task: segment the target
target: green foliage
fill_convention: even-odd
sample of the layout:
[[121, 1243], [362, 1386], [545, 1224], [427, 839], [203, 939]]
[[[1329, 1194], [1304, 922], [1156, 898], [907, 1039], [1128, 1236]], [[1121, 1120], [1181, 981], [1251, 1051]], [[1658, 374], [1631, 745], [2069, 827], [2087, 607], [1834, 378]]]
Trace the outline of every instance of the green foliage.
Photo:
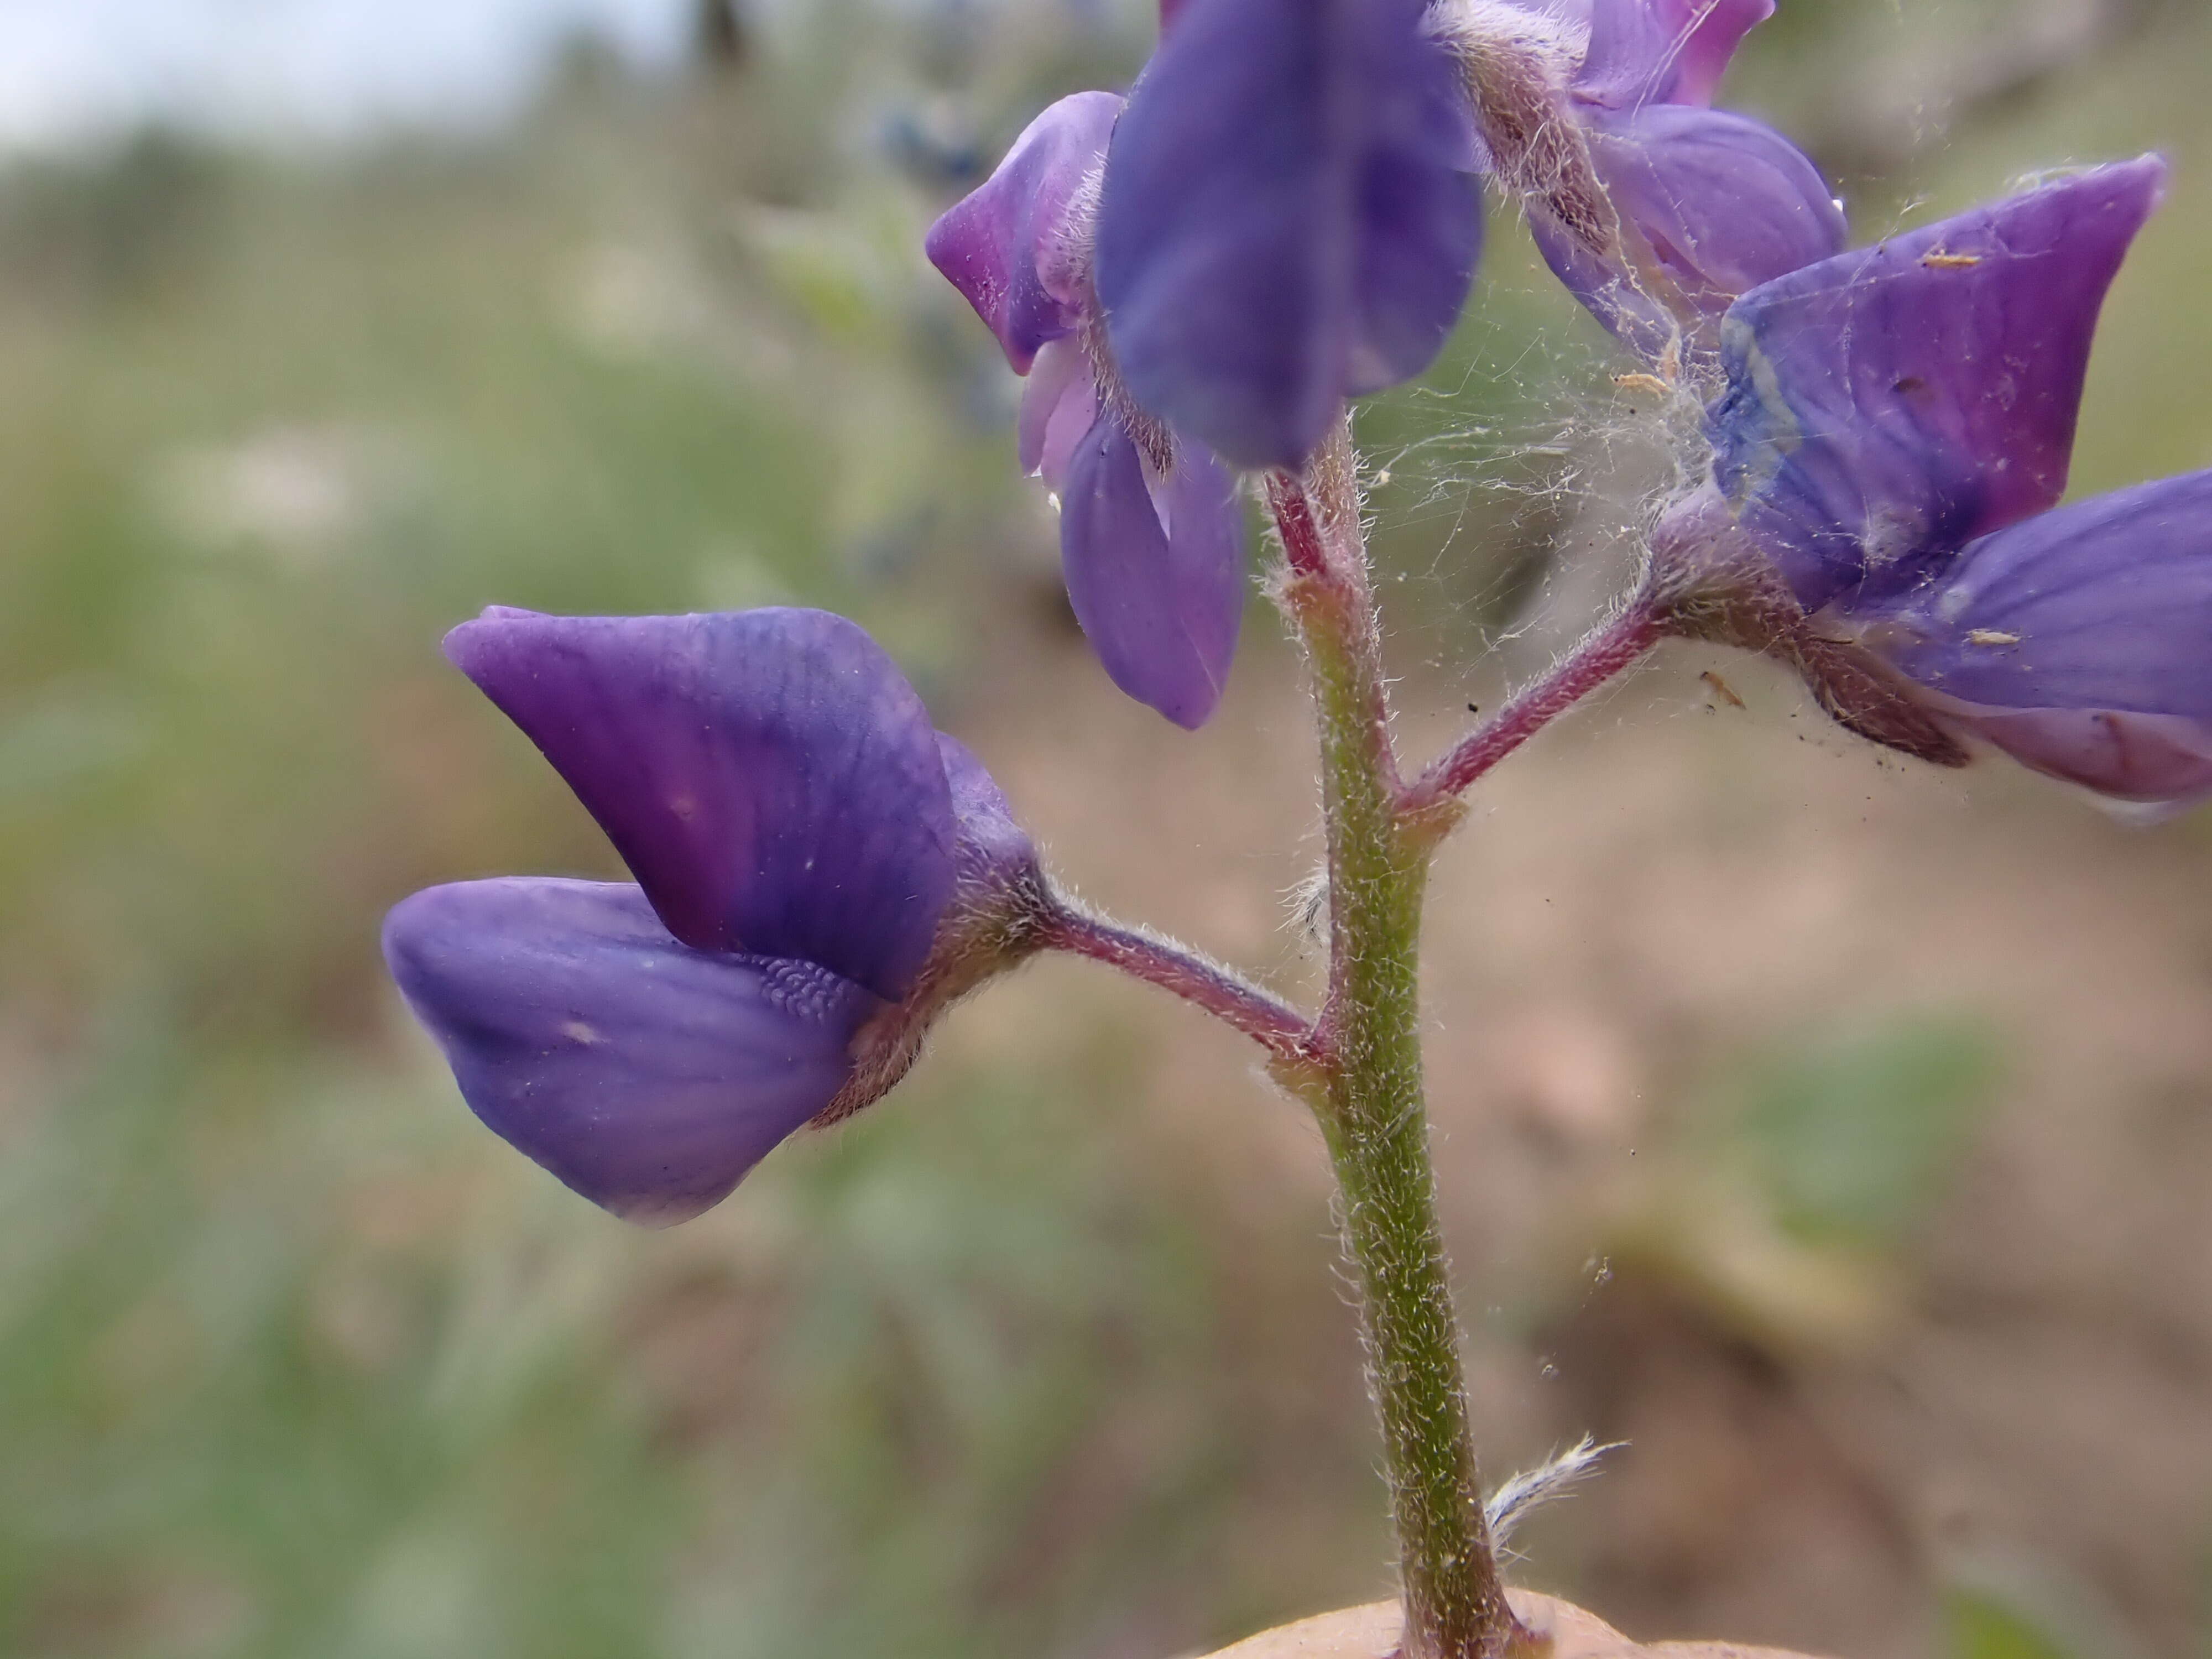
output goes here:
[[2083, 1659], [2081, 1656], [2017, 1610], [1993, 1596], [1978, 1592], [1954, 1591], [1948, 1600], [1946, 1613], [1949, 1659]]
[[1986, 1563], [1970, 1567], [1944, 1591], [1942, 1604], [1945, 1659], [2135, 1659], [2145, 1651], [2114, 1616], [2112, 1604], [2071, 1577], [2063, 1566], [2032, 1574], [1994, 1570]]
[[1984, 1110], [1993, 1103], [2000, 1070], [1997, 1046], [1990, 1033], [1971, 1021], [1913, 1018], [1858, 1036], [1828, 1039], [1771, 1064], [1753, 1083], [1735, 1127], [1739, 1146], [1757, 1169], [1784, 1225], [1805, 1236], [1876, 1244], [1896, 1243], [1924, 1212]]

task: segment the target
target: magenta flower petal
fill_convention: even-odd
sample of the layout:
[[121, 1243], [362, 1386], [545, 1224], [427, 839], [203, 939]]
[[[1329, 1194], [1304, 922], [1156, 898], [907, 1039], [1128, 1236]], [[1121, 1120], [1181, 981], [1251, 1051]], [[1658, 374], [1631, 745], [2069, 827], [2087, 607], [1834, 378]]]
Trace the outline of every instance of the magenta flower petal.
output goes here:
[[[1189, 730], [1202, 725], [1219, 701], [1234, 653], [1243, 608], [1242, 523], [1231, 478], [1216, 463], [1188, 444], [1181, 446], [1172, 477], [1158, 479], [1120, 422], [1103, 415], [1075, 451], [1062, 503], [1061, 538], [1064, 576], [1074, 614], [1111, 678], [1122, 690]], [[1178, 27], [1194, 27], [1203, 15], [1194, 10]]]
[[847, 1049], [859, 1026], [880, 1004], [861, 988], [809, 963], [695, 951], [670, 938], [639, 889], [625, 884], [519, 878], [441, 886], [415, 895], [392, 910], [383, 935], [386, 962], [411, 1007], [442, 1047], [471, 1109], [492, 1130], [582, 1195], [629, 1220], [661, 1226], [689, 1218], [717, 1203], [773, 1148], [829, 1103], [852, 1069]]
[[1026, 374], [1038, 349], [1077, 330], [1084, 300], [1067, 240], [1070, 203], [1103, 155], [1123, 100], [1113, 94], [1094, 91], [1073, 94], [1050, 106], [1024, 131], [988, 180], [938, 219], [924, 240], [927, 258], [967, 300], [993, 332], [1016, 372]]
[[2080, 396], [2099, 308], [2129, 245], [2160, 198], [2164, 163], [2148, 158], [2101, 167], [1788, 275], [1745, 295], [1723, 324], [1728, 391], [1709, 413], [1717, 477], [1748, 528], [1766, 543], [1807, 611], [1870, 576], [1907, 582], [1916, 557], [1946, 551], [2054, 504], [2064, 488]]
[[1826, 181], [1807, 157], [1773, 129], [1740, 115], [1671, 104], [1655, 104], [1630, 111], [1594, 110], [1586, 122], [1593, 161], [1618, 213], [1648, 253], [1649, 268], [1637, 277], [1598, 258], [1539, 207], [1531, 209], [1530, 225], [1541, 253], [1565, 284], [1608, 329], [1648, 360], [1657, 360], [1678, 334], [1708, 358], [1718, 349], [1718, 320], [1737, 297], [1763, 283], [1838, 253], [1849, 240], [1844, 216]]
[[1908, 590], [1838, 607], [1867, 644], [1935, 696], [1945, 714], [2029, 764], [2123, 799], [2166, 801], [2212, 792], [2212, 472], [2201, 472], [2129, 489], [2051, 512], [1974, 542], [1939, 573]]
[[1589, 47], [1575, 82], [1575, 94], [1584, 100], [1623, 111], [1660, 102], [1708, 106], [1739, 43], [1750, 29], [1773, 15], [1775, 0], [1596, 0], [1590, 8]]
[[1465, 300], [1480, 247], [1480, 192], [1461, 166], [1471, 150], [1466, 113], [1449, 55], [1425, 33], [1421, 0], [1189, 0], [1133, 94], [1111, 142], [1097, 228], [1094, 276], [1119, 374], [1138, 403], [1238, 467], [1297, 466], [1321, 441], [1345, 398], [1419, 374], [1439, 352]]
[[956, 880], [954, 811], [933, 728], [921, 702], [892, 662], [857, 624], [819, 611], [765, 610], [741, 613], [665, 617], [489, 617], [458, 628], [447, 639], [447, 655], [534, 740], [607, 833], [671, 933], [691, 946], [808, 959], [890, 1000], [903, 995], [926, 957]]

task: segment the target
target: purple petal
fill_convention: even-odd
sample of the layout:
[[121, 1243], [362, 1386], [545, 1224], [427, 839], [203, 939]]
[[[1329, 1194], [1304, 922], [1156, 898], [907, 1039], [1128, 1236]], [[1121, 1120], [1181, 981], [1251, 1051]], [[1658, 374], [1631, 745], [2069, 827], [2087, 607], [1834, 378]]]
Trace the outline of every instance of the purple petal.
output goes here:
[[1026, 374], [1039, 347], [1076, 330], [1084, 302], [1073, 253], [1069, 204], [1103, 155], [1123, 101], [1117, 94], [1095, 91], [1076, 94], [1052, 104], [1024, 130], [989, 179], [934, 222], [925, 240], [926, 254], [989, 326], [1016, 372]]
[[1707, 357], [1718, 348], [1718, 320], [1736, 298], [1754, 287], [1837, 253], [1848, 241], [1848, 228], [1826, 183], [1807, 157], [1775, 131], [1743, 116], [1660, 103], [1629, 112], [1593, 111], [1586, 125], [1593, 160], [1644, 269], [1632, 275], [1598, 259], [1539, 207], [1529, 218], [1539, 248], [1559, 277], [1607, 328], [1647, 360], [1656, 362], [1678, 335]]
[[670, 938], [638, 889], [626, 884], [517, 878], [437, 887], [415, 895], [392, 911], [383, 933], [386, 960], [411, 1007], [446, 1053], [465, 1101], [489, 1127], [580, 1194], [629, 1220], [660, 1226], [690, 1218], [723, 1199], [764, 1155], [830, 1102], [852, 1068], [847, 1049], [860, 1024], [880, 1005], [862, 988], [808, 963], [695, 951]]
[[929, 715], [897, 669], [858, 625], [820, 611], [767, 610], [670, 617], [486, 617], [453, 630], [447, 654], [534, 740], [605, 830], [672, 933], [689, 945], [813, 960], [890, 1000], [902, 995], [926, 956], [954, 884], [956, 825]]
[[2160, 801], [2212, 791], [2212, 472], [2202, 472], [2122, 491], [2046, 514], [1974, 542], [1940, 574], [1904, 592], [1837, 607], [1871, 647], [1938, 697], [1944, 713], [2035, 767], [2123, 799]]
[[958, 740], [939, 732], [938, 740], [958, 822], [960, 874], [963, 887], [1003, 887], [1035, 867], [1037, 860], [1032, 840], [1014, 818], [1010, 803], [978, 757]]
[[1063, 486], [1070, 456], [1096, 416], [1097, 397], [1092, 368], [1079, 339], [1071, 337], [1049, 343], [1039, 349], [1024, 383], [1017, 424], [1019, 461], [1027, 474], [1042, 477], [1048, 487], [1056, 491]]
[[1422, 0], [1190, 0], [1136, 88], [1113, 138], [1097, 222], [1095, 276], [1117, 367], [1137, 402], [1239, 467], [1297, 466], [1328, 433], [1344, 399], [1419, 374], [1439, 352], [1465, 300], [1480, 246], [1480, 197], [1474, 179], [1458, 167], [1471, 146], [1465, 107], [1446, 52], [1422, 31]]
[[1789, 275], [1745, 295], [1723, 324], [1728, 391], [1708, 413], [1717, 478], [1810, 611], [1870, 575], [1903, 584], [1923, 560], [2051, 506], [2064, 489], [2080, 396], [2098, 311], [2129, 245], [2160, 198], [2165, 167], [2156, 157], [2102, 167]]
[[2148, 805], [2184, 805], [2212, 795], [2212, 720], [2121, 711], [2069, 709], [2001, 710], [1960, 705], [1947, 711], [1951, 725], [2000, 749], [2029, 769], [2081, 787], [2115, 800]]
[[1574, 87], [1578, 98], [1621, 111], [1660, 102], [1708, 106], [1739, 43], [1750, 29], [1773, 15], [1775, 0], [1596, 0], [1591, 9], [1589, 46]]
[[[1243, 610], [1243, 526], [1231, 480], [1214, 461], [1189, 444], [1181, 445], [1172, 477], [1158, 481], [1121, 424], [1109, 414], [1100, 416], [1075, 453], [1062, 505], [1061, 540], [1064, 576], [1076, 617], [1116, 686], [1188, 730], [1202, 725], [1219, 701], [1232, 657]], [[1196, 12], [1180, 27], [1195, 27]]]

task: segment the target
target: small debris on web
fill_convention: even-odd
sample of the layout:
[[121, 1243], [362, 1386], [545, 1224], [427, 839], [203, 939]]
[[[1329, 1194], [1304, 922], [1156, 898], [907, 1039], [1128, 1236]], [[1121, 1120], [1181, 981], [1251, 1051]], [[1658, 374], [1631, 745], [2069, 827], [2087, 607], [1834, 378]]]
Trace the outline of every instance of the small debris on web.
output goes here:
[[1734, 690], [1717, 672], [1708, 669], [1700, 673], [1699, 678], [1716, 695], [1737, 709], [1746, 709], [1747, 706], [1743, 698]]

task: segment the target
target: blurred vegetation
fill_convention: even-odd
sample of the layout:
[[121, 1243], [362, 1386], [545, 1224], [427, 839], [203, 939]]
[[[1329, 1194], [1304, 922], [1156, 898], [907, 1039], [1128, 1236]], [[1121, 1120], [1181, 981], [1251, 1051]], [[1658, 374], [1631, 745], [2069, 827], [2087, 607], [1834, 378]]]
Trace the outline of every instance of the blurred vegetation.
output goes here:
[[[61, 1656], [680, 1656], [1159, 1654], [1368, 1583], [1380, 1548], [1360, 1420], [1261, 1481], [1289, 1439], [1268, 1416], [1269, 1372], [1312, 1364], [1310, 1339], [1267, 1330], [1266, 1285], [1327, 1262], [1313, 1216], [1288, 1217], [1272, 1265], [1130, 1131], [1115, 1035], [1043, 1070], [937, 1064], [854, 1132], [781, 1153], [726, 1211], [673, 1238], [635, 1237], [567, 1196], [477, 1131], [384, 985], [373, 941], [382, 908], [418, 884], [505, 870], [611, 870], [602, 841], [541, 765], [437, 659], [439, 633], [490, 601], [562, 611], [650, 611], [799, 599], [856, 613], [945, 702], [979, 618], [1052, 592], [1049, 520], [1009, 465], [1012, 386], [981, 333], [918, 258], [920, 231], [1054, 94], [1128, 76], [1148, 36], [1134, 13], [824, 1], [757, 21], [735, 10], [683, 83], [641, 86], [586, 51], [515, 131], [331, 157], [216, 151], [170, 134], [0, 174], [0, 1652]], [[2212, 228], [2212, 131], [2201, 106], [2209, 25], [2188, 5], [2081, 7], [2108, 21], [2001, 85], [1956, 87], [2009, 32], [1996, 0], [1916, 13], [1795, 0], [1750, 54], [1747, 98], [1796, 113], [1847, 179], [1863, 233], [1919, 194], [1948, 205], [2033, 163], [2160, 143], [2184, 164], [2163, 228], [2122, 283], [2083, 428], [2087, 487], [2212, 463], [2212, 339], [2196, 298]], [[1453, 664], [1540, 584], [1611, 396], [1601, 343], [1501, 221], [1482, 301], [1435, 374], [1368, 415], [1386, 560], [1417, 652]], [[1911, 1224], [1991, 1082], [1984, 1038], [1961, 1025], [1784, 1058], [1731, 1134], [1787, 1230], [1893, 1239]], [[1968, 1608], [1955, 1621], [1957, 1659], [2042, 1654], [1996, 1614]], [[1893, 119], [1883, 63], [1923, 70], [1915, 119]], [[1242, 1540], [1297, 1510], [1306, 1544], [1269, 1554]]]
[[1735, 1143], [1773, 1197], [1778, 1221], [1787, 1229], [1811, 1238], [1895, 1244], [1927, 1207], [1963, 1150], [1980, 1112], [1993, 1103], [2000, 1060], [1995, 1035], [1967, 1024], [1919, 1018], [1892, 1029], [1841, 1040], [1821, 1034], [1765, 1069], [1731, 1126]]

